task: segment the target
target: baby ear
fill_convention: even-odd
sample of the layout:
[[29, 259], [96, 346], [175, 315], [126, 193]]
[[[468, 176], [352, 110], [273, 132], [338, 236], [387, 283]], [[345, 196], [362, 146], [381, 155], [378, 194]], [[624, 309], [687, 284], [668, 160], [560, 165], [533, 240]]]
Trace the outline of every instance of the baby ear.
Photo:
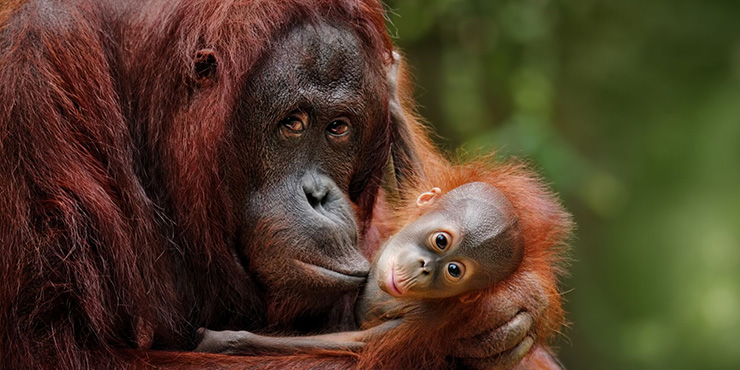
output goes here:
[[431, 202], [441, 193], [441, 189], [437, 187], [433, 187], [430, 191], [422, 193], [417, 199], [417, 205], [420, 206], [424, 205]]
[[459, 297], [460, 302], [466, 304], [474, 302], [481, 297], [481, 292], [479, 291], [475, 291], [477, 292], [471, 292], [465, 293], [460, 296]]

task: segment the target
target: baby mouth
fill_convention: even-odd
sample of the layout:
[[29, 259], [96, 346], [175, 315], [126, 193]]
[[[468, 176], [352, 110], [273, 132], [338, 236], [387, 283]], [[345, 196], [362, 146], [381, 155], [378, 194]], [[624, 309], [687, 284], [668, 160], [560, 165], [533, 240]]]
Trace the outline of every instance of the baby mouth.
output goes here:
[[398, 297], [403, 295], [401, 288], [396, 282], [395, 275], [395, 265], [392, 265], [385, 284], [388, 290], [388, 293], [393, 296]]

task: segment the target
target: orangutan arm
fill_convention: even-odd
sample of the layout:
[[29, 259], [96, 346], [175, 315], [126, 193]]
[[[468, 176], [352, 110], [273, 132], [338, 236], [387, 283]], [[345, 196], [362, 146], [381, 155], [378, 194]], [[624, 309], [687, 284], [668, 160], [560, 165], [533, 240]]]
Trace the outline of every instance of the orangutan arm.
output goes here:
[[328, 351], [360, 351], [366, 342], [382, 336], [388, 331], [398, 326], [401, 320], [393, 320], [365, 330], [306, 336], [271, 336], [261, 335], [245, 331], [214, 331], [202, 328], [198, 332], [199, 340], [194, 352], [214, 353], [234, 355], [269, 355], [311, 353], [320, 353]]

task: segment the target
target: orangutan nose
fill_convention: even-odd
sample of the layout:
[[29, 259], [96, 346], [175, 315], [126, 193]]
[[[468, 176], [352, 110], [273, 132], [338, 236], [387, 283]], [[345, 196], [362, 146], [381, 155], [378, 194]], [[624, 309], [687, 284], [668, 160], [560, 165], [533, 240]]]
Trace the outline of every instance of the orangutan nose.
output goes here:
[[423, 275], [429, 275], [431, 272], [431, 261], [423, 257], [419, 259], [419, 273]]
[[343, 198], [337, 195], [340, 191], [335, 183], [331, 179], [324, 175], [312, 171], [303, 176], [302, 182], [302, 187], [306, 198], [309, 204], [312, 208], [320, 213], [331, 212], [335, 208], [333, 203]]

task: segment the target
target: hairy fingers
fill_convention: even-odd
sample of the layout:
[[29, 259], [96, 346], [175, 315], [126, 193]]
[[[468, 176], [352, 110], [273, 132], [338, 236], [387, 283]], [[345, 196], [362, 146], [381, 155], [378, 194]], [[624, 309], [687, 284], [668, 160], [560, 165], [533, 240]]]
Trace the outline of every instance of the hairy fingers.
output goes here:
[[534, 323], [532, 315], [526, 311], [522, 311], [500, 327], [482, 333], [473, 337], [460, 339], [453, 348], [452, 356], [466, 358], [486, 358], [497, 355], [513, 348], [523, 341], [532, 328]]
[[513, 348], [493, 357], [483, 358], [461, 358], [460, 360], [464, 368], [479, 370], [506, 370], [511, 369], [520, 363], [533, 347], [534, 343], [534, 338], [527, 336], [522, 340]]

